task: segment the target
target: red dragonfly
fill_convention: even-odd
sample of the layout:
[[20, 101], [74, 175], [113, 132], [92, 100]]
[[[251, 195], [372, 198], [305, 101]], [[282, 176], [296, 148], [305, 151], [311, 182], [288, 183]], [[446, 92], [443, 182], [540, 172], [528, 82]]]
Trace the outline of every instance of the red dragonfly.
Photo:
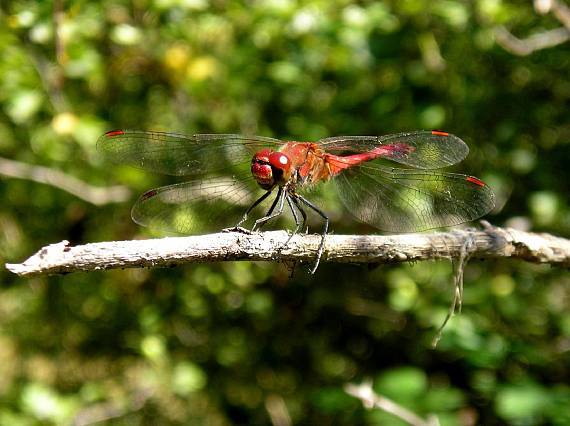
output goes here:
[[[379, 136], [341, 136], [322, 139], [317, 142], [287, 142], [267, 137], [226, 134], [197, 134], [192, 136], [154, 131], [112, 130], [98, 140], [98, 149], [115, 161], [164, 174], [190, 176], [193, 180], [152, 189], [142, 194], [132, 209], [132, 219], [139, 224], [185, 234], [203, 232], [221, 219], [237, 223], [236, 228], [246, 222], [250, 213], [276, 190], [276, 196], [266, 213], [253, 223], [252, 231], [260, 229], [264, 224], [282, 214], [286, 202], [297, 225], [292, 235], [305, 228], [307, 217], [306, 208], [323, 218], [322, 236], [312, 273], [316, 270], [322, 254], [330, 218], [315, 204], [305, 197], [310, 188], [327, 181], [335, 186], [344, 205], [356, 218], [386, 232], [413, 232], [460, 224], [483, 216], [494, 207], [494, 196], [489, 186], [476, 177], [433, 170], [461, 162], [470, 150], [460, 138], [443, 131], [420, 131]], [[397, 168], [386, 165], [386, 159], [409, 167]]]

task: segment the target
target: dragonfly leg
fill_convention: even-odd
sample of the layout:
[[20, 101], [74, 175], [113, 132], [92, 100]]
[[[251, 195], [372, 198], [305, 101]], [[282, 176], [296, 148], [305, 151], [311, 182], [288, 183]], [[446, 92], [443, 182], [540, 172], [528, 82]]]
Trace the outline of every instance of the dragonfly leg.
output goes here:
[[321, 241], [318, 248], [315, 264], [311, 270], [311, 274], [315, 273], [317, 269], [324, 250], [325, 238], [328, 232], [329, 222], [329, 217], [317, 207], [309, 201], [303, 197], [295, 193], [296, 198], [304, 204], [310, 208], [323, 218], [325, 223], [324, 224], [323, 230], [321, 234]]
[[256, 220], [252, 228], [252, 231], [255, 231], [262, 226], [268, 221], [282, 214], [284, 207], [284, 203], [287, 192], [282, 188], [280, 188], [277, 196], [275, 200], [274, 204], [279, 204], [276, 212], [272, 212], [275, 206], [273, 204], [270, 208], [267, 215], [261, 218]]
[[270, 190], [269, 190], [254, 202], [247, 210], [240, 221], [236, 224], [234, 228], [240, 228], [240, 225], [244, 223], [247, 219], [249, 213], [258, 205], [262, 202], [270, 195], [272, 191]]
[[[297, 202], [295, 198], [289, 194], [286, 194], [286, 199], [295, 221], [296, 226], [295, 230], [291, 233], [285, 243], [278, 249], [278, 253], [279, 253], [286, 248], [293, 236], [297, 234], [304, 226], [307, 218], [306, 214], [300, 207]], [[298, 261], [292, 261], [292, 266], [290, 266], [291, 278], [292, 278], [295, 269]], [[303, 220], [301, 221], [299, 217], [299, 212], [301, 213]]]
[[305, 227], [307, 219], [307, 215], [305, 211], [299, 203], [297, 199], [292, 197], [293, 202], [298, 209], [301, 214], [303, 218], [301, 229], [305, 231], [301, 231], [307, 233], [308, 231], [308, 226], [307, 228]]
[[[295, 230], [292, 232], [287, 240], [282, 247], [286, 247], [294, 235], [295, 235], [300, 231], [298, 230], [304, 229], [306, 223], [307, 217], [306, 213], [302, 207], [299, 204], [296, 198], [292, 195], [288, 194], [286, 198], [295, 220], [296, 226]], [[300, 212], [302, 217], [302, 221], [299, 220], [298, 212]]]
[[[266, 213], [263, 217], [267, 217], [271, 215], [276, 206], [281, 194], [281, 191], [284, 190], [280, 187], [278, 191], [277, 195], [269, 208]], [[266, 222], [264, 222], [256, 229], [260, 230], [264, 226]]]
[[294, 203], [293, 199], [289, 193], [286, 197], [287, 202], [292, 213], [295, 221], [296, 227], [294, 231], [293, 230], [292, 235], [296, 234], [302, 228], [303, 224], [300, 220], [299, 217], [298, 212], [295, 207], [293, 203]]
[[[296, 228], [294, 230], [289, 236], [287, 240], [279, 250], [283, 250], [288, 244], [294, 235], [296, 235], [303, 226], [306, 220], [306, 215], [299, 207], [295, 202], [295, 199], [289, 194], [287, 194], [286, 199], [294, 218], [296, 224]], [[303, 220], [301, 223], [297, 210], [295, 209], [295, 205], [299, 210], [303, 216]]]

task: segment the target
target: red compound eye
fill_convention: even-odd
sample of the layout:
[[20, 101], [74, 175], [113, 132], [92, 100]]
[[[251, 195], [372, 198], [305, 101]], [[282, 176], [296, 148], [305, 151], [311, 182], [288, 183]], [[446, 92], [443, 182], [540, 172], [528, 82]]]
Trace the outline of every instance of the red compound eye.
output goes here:
[[290, 166], [290, 160], [288, 156], [281, 152], [274, 152], [269, 155], [269, 162], [272, 167], [282, 170], [287, 170]]

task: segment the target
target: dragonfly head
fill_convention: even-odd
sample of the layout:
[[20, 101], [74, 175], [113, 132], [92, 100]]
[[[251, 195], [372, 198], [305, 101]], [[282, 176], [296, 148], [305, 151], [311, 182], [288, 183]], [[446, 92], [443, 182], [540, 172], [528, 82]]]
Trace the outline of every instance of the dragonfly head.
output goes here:
[[251, 172], [255, 179], [262, 188], [268, 190], [277, 185], [284, 185], [290, 178], [292, 173], [291, 160], [286, 154], [278, 151], [272, 151], [268, 149], [263, 149], [255, 154], [252, 159], [251, 168]]

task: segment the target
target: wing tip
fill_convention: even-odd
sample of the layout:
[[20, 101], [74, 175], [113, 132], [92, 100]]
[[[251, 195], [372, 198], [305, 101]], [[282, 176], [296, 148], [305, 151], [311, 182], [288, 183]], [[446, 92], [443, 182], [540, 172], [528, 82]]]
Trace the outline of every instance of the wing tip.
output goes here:
[[125, 130], [119, 129], [116, 129], [108, 131], [102, 137], [109, 138], [126, 134], [125, 133]]
[[152, 189], [143, 193], [140, 197], [140, 201], [143, 202], [149, 199], [149, 198], [156, 197], [154, 196], [158, 195], [158, 191], [156, 189]]
[[484, 182], [477, 178], [473, 176], [466, 176], [465, 180], [468, 182], [472, 183], [480, 187], [483, 187], [487, 186]]

